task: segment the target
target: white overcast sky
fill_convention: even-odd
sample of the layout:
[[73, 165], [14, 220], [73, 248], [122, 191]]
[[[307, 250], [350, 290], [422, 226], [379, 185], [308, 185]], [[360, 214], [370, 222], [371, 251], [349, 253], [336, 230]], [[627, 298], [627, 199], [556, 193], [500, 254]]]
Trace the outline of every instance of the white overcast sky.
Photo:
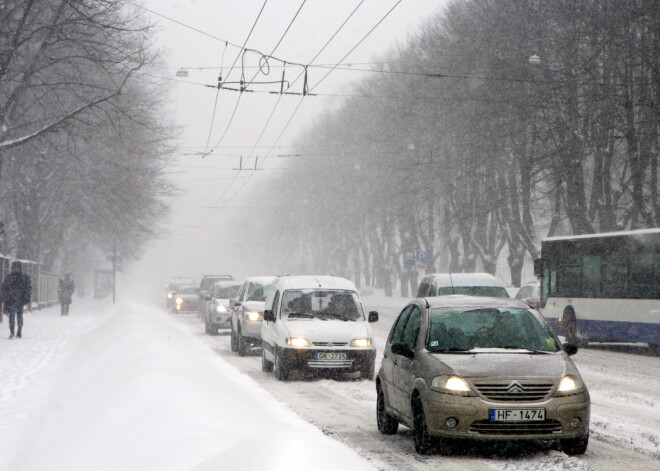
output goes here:
[[[151, 244], [139, 265], [129, 271], [136, 273], [158, 273], [160, 283], [175, 275], [190, 275], [198, 279], [204, 273], [235, 270], [235, 263], [222, 267], [222, 257], [213, 250], [222, 246], [223, 235], [229, 230], [230, 215], [240, 210], [241, 194], [259, 192], [261, 182], [276, 170], [267, 170], [277, 165], [275, 156], [293, 150], [282, 147], [291, 144], [298, 132], [311, 122], [324, 110], [339, 105], [341, 97], [306, 97], [293, 115], [302, 98], [294, 96], [279, 97], [265, 94], [242, 94], [231, 126], [228, 121], [240, 96], [237, 92], [223, 91], [218, 94], [215, 118], [211, 126], [217, 90], [202, 85], [215, 85], [221, 69], [225, 80], [238, 80], [241, 74], [239, 50], [230, 43], [243, 46], [265, 0], [141, 0], [137, 2], [161, 16], [149, 13], [160, 29], [154, 46], [161, 51], [167, 69], [153, 69], [148, 72], [178, 80], [171, 82], [171, 103], [169, 111], [182, 128], [179, 153], [168, 169], [183, 193], [173, 201], [173, 212], [168, 232]], [[309, 63], [359, 4], [361, 0], [307, 0], [273, 56], [292, 62]], [[446, 0], [403, 0], [392, 12], [343, 62], [352, 64], [372, 62], [399, 44], [446, 4]], [[379, 22], [398, 0], [364, 0], [351, 18], [313, 63], [318, 64], [336, 64]], [[300, 7], [302, 0], [268, 0], [245, 47], [270, 54]], [[337, 70], [324, 78], [329, 69], [316, 69], [308, 71], [309, 88], [320, 93], [344, 93], [363, 73]], [[254, 166], [254, 156], [271, 156], [260, 172], [239, 172], [231, 170], [239, 165], [239, 155], [246, 156], [244, 164]], [[254, 81], [280, 80], [282, 71], [281, 64], [273, 63], [269, 77], [259, 76]], [[286, 79], [292, 82], [300, 73], [301, 68], [286, 67]], [[255, 86], [250, 87], [261, 90], [279, 90], [279, 85]], [[291, 91], [301, 92], [303, 78], [291, 86]], [[194, 154], [208, 148], [215, 152], [204, 158]], [[178, 68], [186, 68], [188, 78], [175, 77]], [[255, 69], [245, 68], [245, 79], [252, 80]], [[167, 17], [208, 34], [198, 32], [162, 17]], [[214, 209], [203, 206], [230, 206], [238, 209]], [[250, 55], [246, 64], [254, 66], [256, 55]], [[227, 74], [236, 60], [236, 65], [227, 79]]]

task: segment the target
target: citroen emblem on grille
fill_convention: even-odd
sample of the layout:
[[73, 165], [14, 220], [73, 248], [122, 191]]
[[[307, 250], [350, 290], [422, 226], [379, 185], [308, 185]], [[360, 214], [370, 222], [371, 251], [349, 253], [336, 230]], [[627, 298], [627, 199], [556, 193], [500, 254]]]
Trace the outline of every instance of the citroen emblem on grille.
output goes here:
[[507, 388], [507, 392], [514, 394], [524, 392], [524, 387], [514, 380]]
[[327, 347], [331, 347], [330, 348], [334, 347], [334, 344], [331, 342], [330, 341], [327, 345]]

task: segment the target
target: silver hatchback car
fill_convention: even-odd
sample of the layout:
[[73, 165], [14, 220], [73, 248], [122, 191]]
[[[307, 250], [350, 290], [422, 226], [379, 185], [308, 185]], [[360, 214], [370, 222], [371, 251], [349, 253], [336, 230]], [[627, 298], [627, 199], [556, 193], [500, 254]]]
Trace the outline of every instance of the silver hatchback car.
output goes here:
[[581, 454], [586, 451], [589, 436], [590, 400], [587, 389], [575, 365], [569, 356], [577, 352], [576, 345], [561, 343], [539, 314], [520, 301], [511, 299], [475, 297], [455, 295], [414, 300], [405, 307], [393, 325], [385, 346], [382, 364], [376, 379], [377, 395], [377, 420], [380, 433], [395, 434], [401, 422], [412, 429], [417, 453], [424, 454], [432, 452], [437, 446], [448, 445], [450, 439], [491, 440], [554, 440], [567, 454]]

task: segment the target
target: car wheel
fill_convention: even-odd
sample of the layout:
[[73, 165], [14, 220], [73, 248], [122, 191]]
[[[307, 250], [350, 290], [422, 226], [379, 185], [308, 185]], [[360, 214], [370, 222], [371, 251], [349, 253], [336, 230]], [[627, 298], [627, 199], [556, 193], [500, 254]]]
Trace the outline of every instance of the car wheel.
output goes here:
[[285, 363], [281, 358], [281, 354], [276, 350], [275, 352], [274, 373], [277, 379], [281, 381], [286, 381], [289, 376], [289, 372], [287, 366], [283, 363]]
[[372, 380], [373, 380], [375, 372], [375, 361], [372, 361], [362, 367], [360, 376], [365, 379]]
[[237, 335], [232, 326], [231, 335], [231, 339], [230, 343], [232, 352], [237, 352], [238, 350], [238, 340]]
[[574, 439], [560, 439], [560, 447], [566, 454], [571, 455], [581, 455], [585, 453], [588, 447], [589, 435], [585, 435], [587, 436]]
[[424, 412], [422, 403], [418, 395], [413, 398], [412, 410], [413, 412], [413, 431], [415, 450], [421, 455], [430, 455], [433, 451], [432, 440], [429, 434]]
[[391, 435], [396, 433], [398, 429], [399, 423], [397, 419], [386, 411], [384, 394], [381, 387], [378, 385], [377, 392], [377, 421], [378, 429], [382, 434]]
[[563, 313], [564, 321], [564, 335], [568, 343], [572, 343], [580, 346], [580, 339], [578, 335], [578, 331], [577, 318], [575, 313], [570, 307]]
[[265, 352], [263, 348], [262, 349], [262, 371], [268, 373], [273, 371], [273, 363], [266, 359]]
[[237, 335], [238, 339], [238, 350], [239, 356], [247, 356], [249, 352], [249, 344], [246, 340], [244, 336], [242, 336], [242, 334], [240, 330], [239, 330]]

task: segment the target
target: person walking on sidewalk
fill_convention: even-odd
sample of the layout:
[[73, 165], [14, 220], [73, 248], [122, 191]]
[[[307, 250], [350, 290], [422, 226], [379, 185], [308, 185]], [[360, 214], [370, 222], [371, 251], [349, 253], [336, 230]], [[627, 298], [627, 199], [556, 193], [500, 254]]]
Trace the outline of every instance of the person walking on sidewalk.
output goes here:
[[0, 294], [4, 303], [4, 310], [8, 313], [9, 317], [10, 339], [14, 338], [15, 328], [16, 323], [18, 328], [16, 336], [22, 338], [23, 316], [23, 309], [25, 305], [31, 302], [32, 285], [30, 277], [26, 274], [22, 273], [22, 265], [20, 261], [14, 261], [11, 265], [11, 271], [5, 278], [2, 285]]
[[68, 315], [69, 311], [69, 307], [72, 301], [72, 295], [75, 289], [74, 281], [70, 278], [70, 273], [67, 272], [62, 279], [59, 280], [59, 284], [58, 291], [59, 299], [61, 306], [61, 315], [64, 316]]

